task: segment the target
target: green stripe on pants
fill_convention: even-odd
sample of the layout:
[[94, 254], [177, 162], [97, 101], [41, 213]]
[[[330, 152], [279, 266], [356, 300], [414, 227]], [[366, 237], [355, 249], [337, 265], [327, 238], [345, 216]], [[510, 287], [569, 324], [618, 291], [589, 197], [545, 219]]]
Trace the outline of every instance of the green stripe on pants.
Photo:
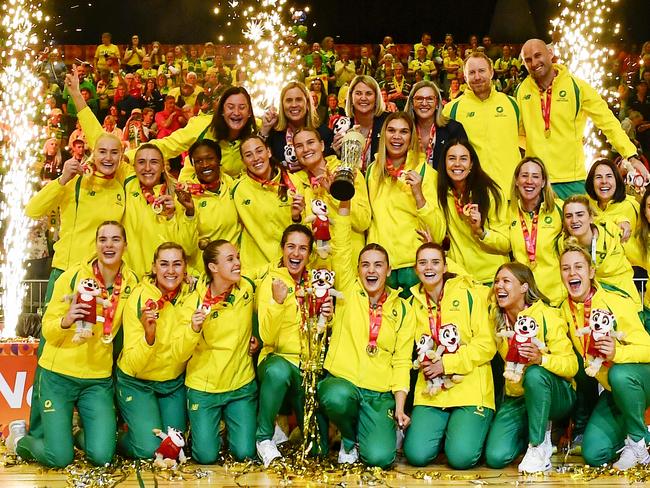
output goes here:
[[492, 409], [474, 406], [453, 407], [446, 409], [435, 407], [417, 405], [414, 409], [411, 418], [411, 424], [407, 431], [404, 443], [404, 453], [410, 465], [417, 466], [425, 466], [432, 462], [438, 455], [444, 438], [444, 449], [449, 464], [455, 469], [468, 469], [476, 465], [480, 459], [494, 413]]
[[121, 414], [128, 427], [128, 431], [118, 439], [118, 451], [125, 456], [141, 459], [148, 459], [154, 457], [154, 452], [160, 444], [161, 439], [153, 434], [153, 428], [166, 432], [168, 427], [173, 427], [185, 433], [187, 427], [185, 397], [184, 374], [175, 379], [166, 381], [152, 381], [137, 379], [127, 375], [118, 368], [116, 378], [118, 406]]
[[92, 464], [100, 466], [111, 462], [115, 451], [116, 435], [116, 419], [113, 398], [113, 378], [97, 379], [80, 379], [60, 374], [40, 368], [40, 391], [38, 407], [41, 413], [41, 435], [37, 436], [32, 432], [18, 442], [17, 452], [23, 459], [30, 460], [35, 459], [40, 463], [49, 467], [65, 467], [73, 461], [74, 454], [72, 428], [72, 418], [74, 406], [78, 408], [80, 417], [84, 427], [82, 443], [85, 448], [86, 457]]
[[232, 455], [238, 462], [248, 458], [255, 458], [256, 452], [255, 440], [257, 405], [257, 383], [253, 380], [251, 383], [231, 392], [217, 393], [209, 393], [187, 388], [187, 399], [188, 413], [192, 435], [192, 457], [198, 464], [215, 464], [222, 444], [219, 432], [219, 425], [223, 416], [227, 430], [229, 450]]
[[392, 464], [396, 455], [396, 425], [393, 417], [395, 406], [395, 402], [392, 392], [377, 392], [357, 387], [346, 379], [329, 376], [318, 384], [318, 393], [320, 405], [324, 412], [329, 418], [340, 430], [345, 451], [350, 451], [354, 445], [358, 442], [360, 459], [366, 464], [386, 468]]

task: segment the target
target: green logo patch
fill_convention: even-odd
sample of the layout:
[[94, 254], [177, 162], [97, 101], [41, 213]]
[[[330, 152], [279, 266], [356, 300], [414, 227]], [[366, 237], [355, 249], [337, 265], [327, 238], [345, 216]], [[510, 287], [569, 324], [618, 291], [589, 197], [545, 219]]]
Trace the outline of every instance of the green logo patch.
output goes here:
[[200, 207], [205, 207], [207, 206], [207, 202], [206, 200], [202, 200], [200, 204]]
[[551, 216], [546, 216], [544, 220], [545, 223], [547, 224], [551, 224], [553, 220]]
[[498, 113], [502, 113], [504, 110], [505, 109], [501, 106], [497, 106], [496, 111]]
[[529, 100], [531, 98], [531, 94], [528, 94], [524, 96], [523, 99], [524, 100]]
[[471, 111], [473, 112], [468, 112], [467, 115], [468, 118], [471, 118], [475, 116], [475, 112]]
[[247, 206], [251, 204], [251, 200], [249, 199], [247, 199], [242, 202], [242, 204]]
[[566, 90], [562, 90], [559, 92], [559, 96], [563, 98], [566, 97], [567, 93]]

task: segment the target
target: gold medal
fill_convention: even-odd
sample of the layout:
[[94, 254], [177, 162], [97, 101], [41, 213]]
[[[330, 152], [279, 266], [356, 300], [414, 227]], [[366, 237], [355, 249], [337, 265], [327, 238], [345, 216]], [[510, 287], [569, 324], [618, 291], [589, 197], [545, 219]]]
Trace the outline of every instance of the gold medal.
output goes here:
[[549, 129], [545, 129], [544, 134], [545, 138], [550, 138], [551, 134], [551, 130]]
[[163, 210], [163, 206], [162, 202], [156, 201], [152, 204], [152, 209], [155, 214], [161, 214]]
[[366, 350], [367, 354], [371, 357], [373, 357], [377, 355], [377, 346], [375, 345], [368, 344]]

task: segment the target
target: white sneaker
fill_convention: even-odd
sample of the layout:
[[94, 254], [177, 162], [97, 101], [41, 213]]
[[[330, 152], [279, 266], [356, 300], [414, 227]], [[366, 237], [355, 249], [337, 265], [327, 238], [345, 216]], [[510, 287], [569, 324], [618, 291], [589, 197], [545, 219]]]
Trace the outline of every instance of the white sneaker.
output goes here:
[[518, 471], [521, 473], [529, 473], [546, 472], [551, 470], [552, 466], [550, 459], [552, 451], [552, 445], [550, 449], [544, 442], [538, 446], [529, 445], [524, 457], [518, 467]]
[[650, 464], [650, 455], [645, 443], [645, 439], [635, 442], [628, 436], [625, 440], [623, 448], [617, 452], [621, 452], [620, 458], [613, 464], [613, 468], [620, 470], [627, 470], [639, 464]]
[[359, 457], [358, 450], [356, 445], [348, 452], [346, 452], [344, 446], [342, 441], [338, 456], [338, 464], [352, 464], [358, 461]]
[[260, 442], [256, 442], [257, 453], [259, 457], [262, 461], [265, 468], [269, 466], [274, 459], [282, 457], [274, 441], [268, 439]]
[[289, 440], [289, 438], [279, 425], [277, 422], [275, 425], [274, 435], [273, 433], [272, 441], [276, 444], [276, 446], [281, 444]]
[[9, 453], [15, 454], [16, 450], [17, 442], [26, 435], [26, 420], [16, 420], [9, 423], [9, 433], [5, 441], [5, 445]]

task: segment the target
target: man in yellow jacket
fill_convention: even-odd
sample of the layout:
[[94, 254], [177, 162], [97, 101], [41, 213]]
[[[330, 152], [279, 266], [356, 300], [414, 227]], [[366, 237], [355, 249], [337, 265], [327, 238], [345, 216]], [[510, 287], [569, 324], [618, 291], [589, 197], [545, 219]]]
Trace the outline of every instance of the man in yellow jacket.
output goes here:
[[584, 182], [586, 175], [583, 138], [587, 117], [603, 132], [614, 149], [624, 157], [630, 159], [635, 168], [648, 179], [648, 173], [636, 156], [636, 148], [622, 129], [619, 122], [595, 89], [584, 81], [571, 74], [566, 67], [552, 63], [553, 55], [542, 40], [530, 39], [522, 47], [522, 56], [530, 76], [523, 81], [517, 91], [516, 96], [521, 112], [521, 117], [526, 139], [526, 155], [540, 158], [546, 165], [556, 193], [563, 199], [578, 193], [584, 193]]
[[469, 86], [464, 95], [447, 104], [443, 110], [443, 115], [462, 124], [468, 136], [470, 142], [476, 150], [482, 167], [490, 177], [496, 181], [504, 193], [509, 191], [514, 170], [521, 157], [519, 150], [519, 109], [515, 99], [497, 91], [491, 81], [494, 74], [491, 60], [482, 52], [474, 52], [467, 60], [464, 67], [464, 74]]

